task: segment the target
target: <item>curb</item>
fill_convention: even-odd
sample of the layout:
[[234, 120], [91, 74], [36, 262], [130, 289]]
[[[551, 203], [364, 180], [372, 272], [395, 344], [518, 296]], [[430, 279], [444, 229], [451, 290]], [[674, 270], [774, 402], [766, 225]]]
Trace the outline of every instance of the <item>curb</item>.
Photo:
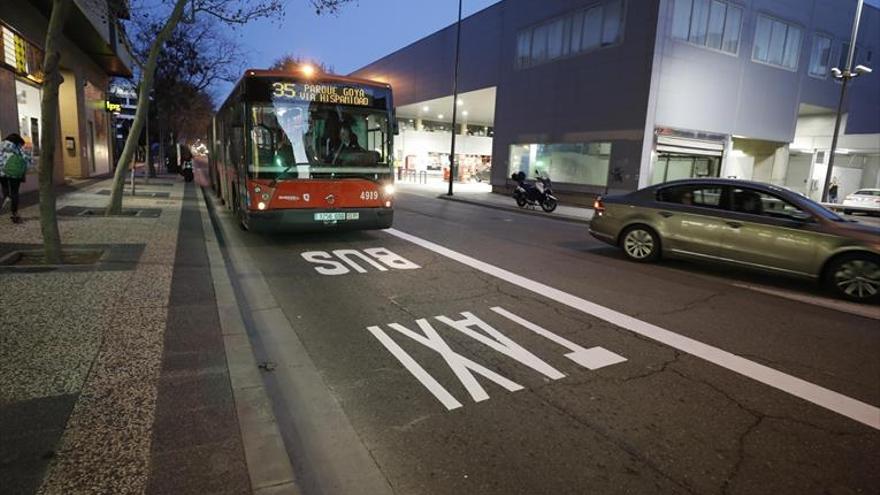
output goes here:
[[478, 206], [496, 209], [516, 213], [542, 217], [554, 220], [589, 225], [590, 220], [563, 214], [547, 213], [540, 211], [515, 207], [499, 205], [491, 203], [460, 198], [453, 196], [439, 195], [435, 198], [444, 200], [458, 202]]
[[200, 212], [220, 321], [230, 380], [252, 492], [256, 494], [295, 495], [299, 494], [292, 465], [286, 449], [248, 337], [246, 327], [239, 309], [239, 302], [232, 284], [208, 208], [203, 188], [197, 185]]

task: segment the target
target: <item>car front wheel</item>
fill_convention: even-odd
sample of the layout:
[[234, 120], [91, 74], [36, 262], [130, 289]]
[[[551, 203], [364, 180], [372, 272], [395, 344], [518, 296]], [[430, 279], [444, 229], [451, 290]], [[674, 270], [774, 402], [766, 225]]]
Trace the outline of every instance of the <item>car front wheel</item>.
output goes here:
[[659, 258], [660, 252], [660, 240], [657, 234], [651, 229], [645, 226], [640, 225], [627, 228], [621, 237], [621, 247], [627, 257], [631, 260], [639, 262], [644, 262], [653, 261]]
[[830, 264], [826, 273], [826, 282], [831, 290], [841, 297], [858, 302], [880, 302], [880, 257], [867, 253], [857, 253], [843, 256], [836, 259]]

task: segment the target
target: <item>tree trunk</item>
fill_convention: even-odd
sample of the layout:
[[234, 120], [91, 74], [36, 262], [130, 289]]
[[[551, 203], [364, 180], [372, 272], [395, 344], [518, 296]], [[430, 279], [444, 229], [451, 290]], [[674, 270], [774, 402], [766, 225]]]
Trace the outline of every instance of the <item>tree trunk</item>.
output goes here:
[[[166, 162], [165, 143], [166, 143], [164, 131], [163, 121], [161, 118], [157, 118], [158, 135], [159, 149], [159, 159], [158, 166], [161, 171], [163, 166], [165, 168], [165, 173], [168, 173], [169, 171], [166, 166]], [[157, 110], [160, 110], [160, 107], [157, 107]]]
[[63, 79], [60, 73], [60, 47], [63, 28], [73, 0], [53, 0], [49, 24], [44, 45], [45, 51], [43, 63], [44, 77], [41, 100], [41, 109], [42, 131], [40, 139], [41, 152], [38, 172], [39, 192], [40, 223], [43, 239], [45, 257], [47, 262], [53, 264], [61, 264], [61, 243], [55, 207], [56, 201], [53, 182], [55, 149], [59, 118], [58, 111], [59, 87]]
[[176, 0], [173, 11], [151, 46], [147, 61], [144, 66], [140, 84], [136, 114], [115, 171], [114, 179], [111, 196], [106, 212], [107, 215], [116, 215], [121, 214], [124, 183], [132, 158], [140, 140], [142, 130], [149, 111], [149, 96], [152, 86], [159, 55], [164, 44], [171, 35], [182, 17], [185, 7], [189, 0]]

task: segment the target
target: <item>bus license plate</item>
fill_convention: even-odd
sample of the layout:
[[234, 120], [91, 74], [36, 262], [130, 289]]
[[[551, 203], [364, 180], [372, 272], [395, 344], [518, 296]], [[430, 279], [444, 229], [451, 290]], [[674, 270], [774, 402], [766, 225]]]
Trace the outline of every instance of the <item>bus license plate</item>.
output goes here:
[[314, 214], [314, 221], [334, 221], [359, 220], [359, 212], [322, 212]]

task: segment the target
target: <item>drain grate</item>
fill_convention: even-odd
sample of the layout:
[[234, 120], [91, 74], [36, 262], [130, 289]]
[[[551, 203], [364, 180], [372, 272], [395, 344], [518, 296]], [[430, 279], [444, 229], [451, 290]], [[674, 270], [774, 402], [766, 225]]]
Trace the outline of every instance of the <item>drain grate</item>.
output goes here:
[[[12, 266], [25, 267], [29, 266], [40, 267], [44, 267], [57, 266], [47, 262], [44, 250], [22, 250], [11, 252], [0, 258], [0, 266]], [[61, 255], [61, 265], [95, 265], [104, 255], [106, 251], [97, 249], [63, 249]]]
[[[135, 197], [158, 198], [170, 198], [170, 192], [141, 191], [137, 191], [134, 195]], [[105, 189], [104, 190], [100, 190], [94, 193], [100, 195], [107, 196], [111, 195], [112, 191]], [[131, 196], [130, 192], [126, 192], [126, 196]]]
[[[59, 216], [68, 217], [105, 217], [105, 209], [79, 206], [68, 205], [61, 208], [57, 212]], [[124, 208], [120, 214], [110, 216], [119, 217], [159, 218], [162, 212], [162, 208]]]

